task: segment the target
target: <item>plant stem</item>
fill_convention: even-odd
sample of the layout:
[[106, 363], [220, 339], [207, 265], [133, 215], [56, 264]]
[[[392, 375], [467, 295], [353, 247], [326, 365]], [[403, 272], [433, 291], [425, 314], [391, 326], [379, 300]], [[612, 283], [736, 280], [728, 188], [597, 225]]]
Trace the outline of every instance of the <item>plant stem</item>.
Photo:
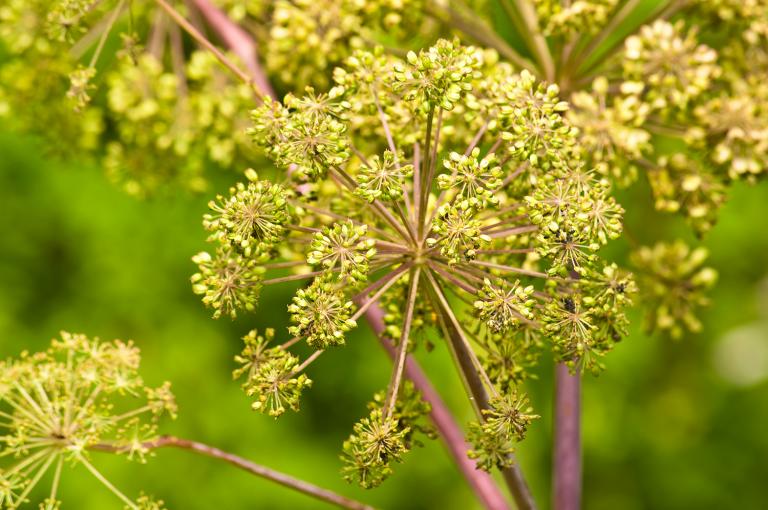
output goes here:
[[395, 408], [405, 366], [405, 361], [407, 356], [411, 330], [413, 319], [421, 270], [421, 266], [416, 266], [410, 273], [411, 280], [408, 293], [404, 324], [400, 341], [395, 359], [395, 365], [389, 387], [389, 393], [384, 414], [385, 418], [390, 417]]
[[[445, 403], [440, 396], [416, 361], [409, 354], [405, 362], [405, 375], [412, 381], [424, 400], [430, 404], [431, 408], [430, 417], [448, 450], [453, 457], [457, 466], [485, 508], [492, 510], [508, 510], [510, 506], [490, 475], [484, 471], [476, 469], [474, 462], [467, 457], [467, 451], [471, 449], [470, 445], [466, 443], [463, 432]], [[377, 305], [373, 305], [366, 311], [366, 318], [374, 333], [390, 356], [394, 359], [396, 355], [396, 351], [390, 340], [384, 336], [385, 326], [383, 319], [385, 312]]]
[[582, 64], [594, 56], [595, 52], [607, 38], [614, 34], [616, 30], [640, 4], [640, 0], [627, 0], [615, 14], [610, 19], [607, 25], [594, 37], [590, 40], [586, 48], [577, 55], [574, 64], [571, 69], [577, 71]]
[[542, 33], [534, 6], [529, 0], [513, 0], [514, 5], [510, 5], [509, 0], [502, 0], [502, 4], [512, 21], [517, 24], [522, 34], [527, 34], [525, 40], [535, 57], [543, 78], [551, 83], [555, 81], [555, 67], [552, 55], [546, 39]]
[[276, 99], [276, 95], [258, 59], [257, 46], [248, 33], [235, 23], [223, 12], [208, 0], [191, 0], [229, 49], [236, 54], [247, 68], [254, 82], [265, 95]]
[[168, 3], [164, 0], [154, 0], [159, 6], [165, 10], [172, 19], [194, 39], [201, 45], [210, 52], [226, 67], [243, 82], [250, 85], [258, 99], [263, 100], [265, 93], [257, 82], [234, 63], [220, 50], [193, 26], [190, 22]]
[[[166, 447], [172, 447], [191, 451], [206, 456], [221, 460], [250, 473], [303, 493], [320, 500], [345, 508], [356, 510], [374, 510], [371, 506], [348, 498], [309, 483], [252, 462], [233, 454], [205, 444], [195, 441], [183, 439], [172, 436], [162, 436], [155, 440], [146, 442], [142, 445], [149, 449], [156, 449]], [[97, 444], [92, 447], [93, 450], [112, 452], [122, 452], [126, 448], [107, 444]]]
[[572, 375], [565, 364], [559, 363], [556, 368], [554, 423], [553, 478], [553, 510], [579, 510], [581, 499], [581, 455], [580, 432], [580, 374]]
[[417, 223], [419, 239], [422, 242], [428, 233], [424, 231], [424, 223], [429, 194], [431, 189], [431, 184], [426, 180], [431, 164], [430, 158], [431, 154], [430, 146], [432, 138], [432, 131], [435, 107], [432, 103], [427, 116], [424, 157], [423, 166], [419, 171], [420, 182], [419, 187], [419, 196], [413, 199], [419, 201], [419, 211]]
[[[459, 330], [458, 322], [447, 322], [455, 317], [444, 317], [438, 314], [452, 352], [467, 388], [470, 398], [478, 411], [478, 415], [482, 419], [481, 409], [489, 409], [489, 397], [486, 391], [484, 379], [488, 377], [477, 364], [476, 356]], [[517, 505], [518, 510], [535, 510], [536, 506], [529, 488], [520, 470], [519, 465], [514, 455], [510, 455], [512, 462], [510, 466], [501, 470], [504, 479]], [[436, 303], [436, 308], [448, 308], [446, 299], [437, 283], [428, 271], [426, 275], [432, 285], [432, 289], [435, 297], [441, 303]]]
[[517, 67], [533, 71], [537, 71], [536, 67], [527, 59], [522, 56], [502, 38], [498, 36], [494, 29], [479, 20], [479, 18], [467, 16], [451, 8], [444, 9], [432, 2], [427, 9], [427, 14], [433, 17], [439, 21], [452, 26], [480, 44], [496, 50], [500, 55], [508, 60]]

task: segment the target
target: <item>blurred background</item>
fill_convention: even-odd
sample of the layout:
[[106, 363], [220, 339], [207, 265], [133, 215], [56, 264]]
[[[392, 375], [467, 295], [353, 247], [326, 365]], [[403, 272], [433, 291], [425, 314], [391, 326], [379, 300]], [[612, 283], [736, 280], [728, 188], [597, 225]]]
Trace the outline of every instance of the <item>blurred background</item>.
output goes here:
[[[165, 423], [165, 432], [206, 442], [385, 509], [472, 509], [478, 505], [439, 441], [414, 450], [380, 489], [367, 492], [340, 480], [338, 453], [354, 422], [365, 413], [365, 402], [387, 382], [391, 363], [365, 326], [359, 327], [346, 346], [314, 364], [310, 373], [316, 384], [303, 397], [301, 414], [287, 413], [278, 421], [250, 411], [249, 401], [231, 379], [232, 357], [241, 349], [240, 337], [252, 327], [286, 327], [286, 306], [294, 289], [291, 285], [269, 287], [256, 314], [214, 321], [190, 289], [191, 256], [205, 246], [200, 220], [210, 195], [169, 194], [142, 201], [130, 198], [106, 182], [100, 169], [86, 164], [63, 163], [47, 158], [37, 140], [0, 131], [0, 217], [5, 220], [0, 247], [0, 355], [7, 358], [25, 350], [42, 349], [61, 329], [106, 338], [134, 339], [143, 351], [143, 375], [151, 385], [171, 380], [180, 405], [179, 420]], [[586, 509], [680, 509], [765, 508], [768, 474], [768, 201], [768, 187], [736, 184], [716, 228], [703, 241], [720, 276], [711, 307], [701, 313], [705, 332], [675, 341], [642, 333], [640, 311], [634, 310], [632, 333], [606, 359], [607, 369], [600, 377], [585, 376], [583, 423]], [[320, 503], [220, 463], [182, 451], [159, 451], [144, 467], [106, 454], [96, 459], [111, 481], [131, 495], [143, 490], [163, 498], [170, 509], [328, 508]], [[542, 415], [518, 450], [522, 467], [542, 508], [549, 508], [552, 366], [545, 363], [528, 389], [537, 412]], [[640, 185], [620, 197], [627, 210], [628, 236], [640, 244], [655, 238], [695, 240], [679, 218], [654, 213], [649, 190]], [[106, 510], [122, 506], [91, 477], [66, 471], [62, 497], [67, 509]], [[471, 415], [447, 353], [441, 344], [421, 360], [455, 412], [466, 421]], [[612, 257], [625, 262], [629, 246], [624, 240], [611, 244]], [[235, 174], [214, 175], [213, 190], [225, 190]]]

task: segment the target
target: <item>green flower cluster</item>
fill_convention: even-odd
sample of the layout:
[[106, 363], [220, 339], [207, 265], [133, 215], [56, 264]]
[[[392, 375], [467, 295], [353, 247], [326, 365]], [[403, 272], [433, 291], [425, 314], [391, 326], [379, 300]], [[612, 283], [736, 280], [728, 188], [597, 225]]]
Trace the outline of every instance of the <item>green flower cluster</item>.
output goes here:
[[625, 43], [623, 65], [624, 79], [645, 88], [645, 98], [653, 111], [669, 114], [674, 108], [686, 108], [692, 100], [708, 89], [713, 81], [719, 77], [721, 71], [717, 64], [717, 53], [711, 48], [698, 42], [695, 28], [686, 31], [682, 21], [674, 23], [659, 20], [650, 25], [642, 27], [639, 34], [628, 37]]
[[[211, 205], [216, 214], [206, 216], [205, 225], [226, 252], [227, 270], [215, 269], [192, 277], [207, 303], [227, 313], [254, 307], [260, 286], [304, 280], [289, 306], [291, 339], [279, 347], [265, 347], [273, 334], [248, 336], [238, 375], [246, 375], [245, 391], [256, 397], [256, 408], [275, 416], [298, 407], [299, 392], [309, 384], [302, 372], [328, 348], [346, 344], [346, 335], [375, 302], [383, 304], [387, 334], [392, 336], [397, 360], [388, 389], [344, 445], [345, 477], [366, 487], [378, 485], [410, 446], [415, 416], [424, 412], [423, 406], [405, 408], [404, 357], [418, 346], [444, 340], [455, 352], [464, 377], [474, 378], [472, 401], [490, 402], [473, 427], [474, 455], [484, 467], [510, 465], [511, 442], [521, 439], [532, 416], [516, 396], [545, 348], [577, 370], [601, 368], [597, 359], [625, 334], [624, 310], [635, 287], [628, 275], [600, 258], [598, 249], [621, 233], [622, 208], [610, 196], [610, 183], [587, 166], [576, 128], [567, 120], [568, 104], [558, 98], [558, 87], [539, 82], [531, 72], [514, 73], [509, 66], [490, 67], [493, 55], [443, 39], [434, 46], [401, 60], [380, 51], [355, 53], [344, 68], [334, 72], [335, 86], [326, 94], [287, 95], [283, 103], [269, 99], [252, 112], [251, 137], [287, 175], [279, 185], [257, 180], [235, 187]], [[316, 351], [301, 363], [287, 349], [303, 339]]]
[[572, 109], [568, 112], [568, 120], [580, 129], [579, 141], [584, 150], [583, 157], [591, 162], [599, 173], [608, 177], [621, 186], [627, 186], [636, 180], [638, 173], [638, 161], [652, 150], [650, 133], [642, 127], [650, 111], [650, 106], [639, 98], [636, 86], [625, 86], [619, 94], [609, 95], [609, 81], [604, 77], [598, 77], [593, 81], [591, 90], [574, 92], [571, 98]]
[[668, 212], [682, 212], [697, 232], [706, 232], [713, 226], [717, 219], [718, 208], [725, 202], [725, 185], [720, 177], [694, 156], [683, 153], [676, 153], [669, 156], [661, 156], [658, 160], [658, 168], [648, 169], [648, 176], [654, 196], [656, 209]]
[[203, 226], [212, 233], [208, 241], [216, 241], [244, 251], [247, 255], [254, 254], [268, 254], [285, 235], [285, 226], [290, 222], [291, 218], [287, 203], [289, 194], [282, 186], [259, 180], [254, 170], [250, 169], [244, 173], [249, 180], [249, 184], [237, 183], [230, 191], [229, 197], [217, 196], [217, 202], [209, 201], [209, 208], [216, 214], [208, 214], [204, 216]]
[[351, 220], [344, 223], [336, 223], [331, 227], [326, 227], [320, 232], [316, 233], [312, 241], [307, 258], [308, 264], [315, 266], [319, 265], [326, 269], [338, 271], [336, 280], [353, 283], [366, 280], [369, 272], [369, 263], [376, 253], [374, 239], [366, 239], [367, 229], [365, 225], [356, 226]]
[[299, 402], [302, 391], [313, 384], [306, 374], [299, 374], [299, 358], [289, 353], [283, 346], [270, 346], [275, 334], [273, 329], [267, 328], [261, 336], [257, 330], [250, 331], [243, 339], [245, 345], [241, 354], [235, 357], [235, 361], [240, 365], [233, 373], [234, 379], [245, 378], [242, 387], [247, 395], [256, 398], [251, 408], [274, 417], [282, 415], [286, 411], [286, 406], [295, 411], [299, 411]]
[[378, 392], [368, 406], [371, 411], [369, 416], [360, 420], [353, 428], [353, 432], [343, 445], [342, 459], [345, 465], [342, 472], [346, 480], [367, 488], [377, 487], [392, 474], [391, 463], [402, 461], [402, 455], [407, 452], [414, 446], [421, 446], [420, 435], [433, 439], [436, 435], [433, 428], [423, 421], [432, 408], [422, 400], [411, 381], [404, 381], [390, 417], [385, 418], [382, 410], [385, 405], [387, 394], [383, 392]]
[[528, 406], [528, 398], [512, 393], [506, 396], [492, 399], [488, 409], [482, 411], [484, 421], [470, 423], [469, 438], [474, 447], [468, 454], [470, 458], [477, 460], [477, 468], [490, 472], [494, 468], [503, 468], [511, 465], [511, 455], [514, 451], [514, 443], [524, 439], [529, 424], [539, 416], [532, 414], [532, 408]]
[[391, 151], [385, 150], [382, 158], [375, 154], [367, 163], [361, 166], [357, 179], [359, 183], [356, 193], [370, 202], [380, 198], [384, 200], [396, 200], [403, 196], [405, 180], [413, 175], [413, 164], [400, 165], [398, 159]]
[[536, 11], [541, 24], [544, 28], [544, 34], [551, 36], [570, 36], [579, 35], [585, 32], [592, 34], [596, 33], [607, 24], [611, 15], [619, 2], [615, 0], [576, 0], [566, 3], [555, 0], [534, 0]]
[[[293, 90], [300, 90], [309, 85], [324, 89], [329, 86], [328, 75], [324, 72], [343, 62], [353, 51], [364, 47], [374, 40], [385, 34], [402, 38], [417, 29], [423, 16], [420, 12], [423, 0], [376, 0], [363, 2], [356, 0], [279, 0], [257, 9], [255, 5], [246, 7], [254, 11], [247, 14], [264, 25], [264, 34], [256, 33], [258, 42], [262, 44], [267, 69], [277, 82]], [[225, 0], [229, 4], [234, 4], [233, 0]]]
[[487, 324], [489, 329], [494, 333], [508, 333], [512, 328], [520, 326], [521, 322], [531, 321], [534, 315], [531, 309], [536, 302], [532, 297], [534, 290], [534, 286], [521, 287], [519, 279], [511, 284], [500, 278], [494, 283], [485, 278], [483, 286], [478, 293], [478, 299], [473, 303], [478, 314], [478, 318]]
[[[235, 83], [220, 69], [215, 57], [207, 51], [186, 51], [179, 28], [157, 14], [155, 2], [129, 2], [122, 0], [98, 2], [82, 0], [12, 0], [0, 9], [0, 49], [4, 57], [0, 70], [0, 118], [15, 128], [36, 133], [43, 137], [49, 149], [58, 155], [94, 159], [104, 167], [109, 178], [130, 194], [145, 197], [171, 184], [194, 191], [203, 191], [208, 186], [204, 175], [206, 168], [240, 166], [253, 155], [244, 131], [248, 119], [246, 113], [253, 100], [251, 86]], [[116, 55], [105, 55], [109, 37], [119, 36], [122, 42]], [[146, 47], [140, 45], [140, 34], [150, 33]], [[109, 70], [97, 75], [97, 67]]]
[[[9, 0], [0, 7], [0, 50], [2, 57], [0, 68], [0, 118], [6, 126], [23, 131], [34, 133], [42, 138], [50, 152], [57, 155], [70, 156], [97, 149], [104, 126], [104, 122], [101, 109], [84, 102], [83, 95], [91, 94], [87, 80], [89, 71], [78, 70], [78, 63], [62, 56], [67, 54], [66, 44], [48, 37], [48, 16], [52, 4], [51, 0]], [[69, 77], [73, 72], [82, 91], [72, 94], [72, 99], [67, 98], [67, 93], [71, 90]], [[78, 115], [72, 111], [75, 106], [80, 106]]]
[[0, 425], [0, 456], [13, 461], [0, 469], [0, 504], [4, 508], [15, 509], [27, 504], [31, 493], [47, 473], [53, 472], [52, 488], [49, 497], [39, 505], [41, 509], [56, 509], [61, 505], [56, 495], [64, 464], [81, 465], [118, 497], [132, 510], [158, 508], [149, 504], [150, 499], [143, 496], [135, 502], [116, 489], [97, 469], [91, 461], [90, 454], [93, 449], [104, 449], [124, 454], [143, 463], [150, 449], [145, 445], [156, 437], [158, 421], [165, 414], [175, 417], [177, 408], [168, 382], [157, 388], [147, 387], [138, 374], [140, 357], [138, 349], [130, 342], [104, 342], [81, 335], [62, 332], [60, 339], [54, 339], [49, 349], [35, 354], [24, 353], [18, 358], [0, 363], [0, 404], [3, 421]]
[[647, 301], [646, 326], [648, 330], [658, 330], [668, 334], [673, 338], [681, 338], [686, 330], [697, 333], [703, 327], [696, 315], [697, 308], [710, 304], [705, 292], [717, 282], [717, 271], [704, 265], [708, 254], [707, 250], [702, 247], [691, 250], [682, 240], [671, 243], [658, 243], [652, 247], [642, 247], [633, 254], [633, 263], [636, 267], [643, 299]]
[[253, 311], [256, 305], [265, 269], [262, 264], [274, 256], [277, 244], [282, 241], [292, 217], [288, 204], [291, 193], [279, 185], [260, 180], [254, 170], [248, 169], [244, 173], [249, 180], [248, 184], [239, 183], [230, 189], [228, 197], [218, 196], [216, 201], [209, 202], [209, 207], [214, 213], [204, 215], [203, 226], [212, 233], [207, 240], [217, 246], [214, 254], [202, 252], [194, 256], [193, 260], [200, 270], [191, 277], [194, 292], [203, 296], [203, 302], [214, 310], [214, 319], [224, 314], [236, 317], [238, 309]]
[[224, 168], [241, 165], [252, 156], [244, 131], [248, 117], [244, 113], [253, 100], [251, 89], [246, 85], [233, 84], [226, 79], [211, 53], [196, 50], [191, 56], [184, 69], [172, 71], [163, 68], [162, 59], [150, 53], [142, 53], [137, 60], [126, 54], [120, 60], [118, 67], [107, 75], [107, 114], [110, 119], [116, 119], [116, 138], [105, 141], [106, 151], [103, 163], [109, 177], [131, 194], [143, 195], [158, 189], [172, 181], [194, 191], [202, 191], [208, 186], [203, 176], [206, 166], [212, 164]]
[[339, 93], [339, 89], [332, 89], [330, 93], [317, 96], [309, 88], [307, 98], [286, 97], [285, 106], [277, 102], [269, 100], [251, 114], [255, 122], [249, 132], [257, 144], [266, 149], [268, 155], [279, 165], [289, 167], [303, 177], [313, 180], [324, 177], [329, 168], [345, 164], [349, 156], [349, 149], [345, 131], [346, 127], [340, 119], [338, 110], [345, 106], [334, 101]]
[[351, 318], [354, 304], [345, 298], [344, 293], [331, 282], [323, 278], [318, 278], [307, 288], [298, 290], [292, 304], [288, 307], [293, 325], [289, 329], [289, 333], [298, 337], [305, 337], [309, 345], [317, 349], [324, 349], [330, 346], [336, 346], [345, 344], [344, 333], [357, 326], [355, 319]]

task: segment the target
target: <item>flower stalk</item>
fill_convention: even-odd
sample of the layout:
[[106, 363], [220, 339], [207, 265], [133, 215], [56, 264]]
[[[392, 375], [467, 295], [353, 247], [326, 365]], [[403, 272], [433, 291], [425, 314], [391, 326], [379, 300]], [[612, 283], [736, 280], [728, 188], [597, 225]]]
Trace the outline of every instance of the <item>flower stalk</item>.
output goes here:
[[[271, 469], [215, 447], [196, 441], [165, 435], [154, 440], [143, 443], [143, 447], [149, 450], [164, 448], [175, 448], [189, 451], [225, 462], [252, 474], [279, 484], [307, 495], [319, 500], [327, 502], [342, 508], [353, 510], [373, 510], [373, 507], [314, 485], [310, 483]], [[119, 452], [122, 450], [110, 444], [99, 444], [92, 447], [94, 451]]]
[[579, 510], [581, 506], [582, 479], [581, 470], [581, 436], [580, 429], [581, 373], [572, 374], [565, 364], [560, 363], [556, 365], [555, 382], [555, 400], [553, 422], [554, 437], [553, 454], [553, 510]]

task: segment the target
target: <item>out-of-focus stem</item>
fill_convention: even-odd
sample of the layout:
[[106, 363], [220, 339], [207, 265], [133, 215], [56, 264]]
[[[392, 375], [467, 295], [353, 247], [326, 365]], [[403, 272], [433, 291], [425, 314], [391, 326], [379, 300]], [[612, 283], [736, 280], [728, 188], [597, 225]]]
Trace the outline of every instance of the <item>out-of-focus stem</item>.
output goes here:
[[[405, 362], [405, 374], [414, 384], [421, 394], [423, 399], [429, 403], [431, 407], [430, 417], [459, 469], [485, 508], [492, 510], [505, 510], [510, 508], [509, 504], [490, 475], [484, 471], [476, 469], [473, 461], [467, 457], [467, 452], [471, 447], [465, 441], [463, 432], [448, 408], [418, 364], [412, 357], [408, 356]], [[366, 312], [365, 316], [372, 329], [390, 356], [394, 359], [396, 355], [396, 351], [393, 345], [384, 335], [385, 326], [383, 321], [384, 311], [377, 305], [372, 305]]]
[[555, 388], [553, 476], [553, 510], [579, 510], [581, 501], [581, 453], [580, 430], [580, 387], [581, 383], [580, 374], [571, 374], [567, 366], [561, 363], [556, 366]]
[[196, 6], [202, 15], [219, 36], [226, 46], [239, 57], [247, 68], [256, 86], [266, 95], [276, 99], [275, 93], [260, 63], [256, 44], [253, 39], [245, 30], [235, 23], [223, 12], [208, 0], [190, 0], [192, 4]]
[[[166, 447], [172, 447], [191, 451], [203, 455], [221, 460], [250, 473], [335, 505], [353, 510], [373, 510], [373, 507], [282, 473], [252, 462], [236, 455], [199, 442], [170, 436], [162, 436], [155, 440], [146, 442], [142, 446], [149, 449], [154, 449]], [[90, 448], [94, 450], [110, 452], [121, 452], [126, 448], [107, 444], [98, 444]]]
[[154, 0], [174, 21], [196, 41], [215, 56], [220, 63], [226, 67], [243, 82], [249, 84], [258, 98], [263, 100], [266, 93], [255, 80], [255, 79], [246, 72], [241, 69], [216, 46], [212, 43], [195, 27], [171, 5], [165, 0]]

